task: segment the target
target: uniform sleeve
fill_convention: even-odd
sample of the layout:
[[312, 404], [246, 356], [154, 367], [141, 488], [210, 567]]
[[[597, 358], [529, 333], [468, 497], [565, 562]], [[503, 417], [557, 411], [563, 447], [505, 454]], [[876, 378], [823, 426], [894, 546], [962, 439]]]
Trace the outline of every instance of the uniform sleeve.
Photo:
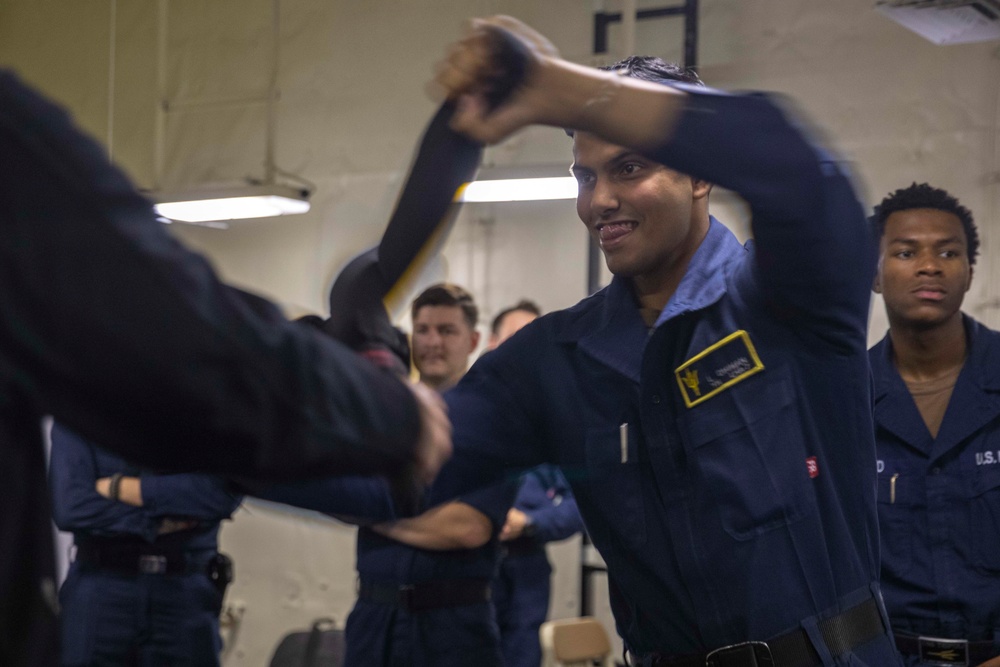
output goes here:
[[[551, 484], [542, 489], [543, 493], [539, 501], [528, 506], [519, 508], [529, 516], [534, 527], [534, 537], [537, 542], [544, 543], [566, 539], [584, 529], [575, 498], [561, 473], [554, 468], [551, 472]], [[527, 487], [523, 484], [522, 489]], [[520, 502], [520, 491], [518, 499]]]
[[0, 285], [2, 356], [18, 386], [37, 406], [80, 434], [133, 462], [158, 470], [227, 473], [276, 481], [348, 473], [396, 472], [411, 461], [420, 425], [415, 398], [404, 384], [323, 335], [289, 323], [275, 306], [222, 284], [205, 259], [181, 246], [155, 218], [152, 208], [98, 146], [73, 126], [64, 112], [17, 81], [11, 74], [0, 71], [0, 265], [5, 273]]
[[811, 134], [799, 119], [802, 115], [786, 112], [789, 102], [765, 94], [735, 95], [688, 86], [678, 86], [690, 95], [671, 140], [649, 155], [665, 165], [735, 191], [749, 204], [757, 253], [750, 269], [763, 288], [764, 303], [779, 317], [835, 339], [845, 330], [855, 334], [866, 329], [876, 249], [862, 209], [853, 189], [844, 164], [813, 143]]
[[481, 357], [454, 388], [444, 394], [453, 427], [454, 456], [444, 467], [434, 485], [436, 497], [446, 500], [497, 482], [516, 478], [521, 471], [553, 459], [540, 435], [542, 428], [537, 408], [542, 402], [537, 396], [540, 388], [531, 369], [525, 368], [524, 360], [532, 357], [524, 351], [532, 346], [531, 337], [520, 332], [497, 349]]
[[341, 477], [273, 485], [262, 490], [255, 491], [253, 495], [262, 499], [332, 515], [375, 522], [394, 520], [398, 518], [389, 484], [381, 477], [363, 477], [347, 476]]
[[482, 513], [489, 519], [493, 527], [493, 533], [498, 532], [503, 526], [506, 520], [507, 512], [512, 505], [517, 492], [518, 485], [516, 481], [509, 480], [462, 495], [457, 500], [470, 506]]
[[143, 506], [150, 515], [156, 517], [182, 517], [215, 522], [230, 518], [242, 500], [242, 496], [231, 491], [225, 479], [216, 476], [199, 474], [143, 474], [140, 479]]
[[52, 500], [53, 519], [60, 530], [71, 532], [84, 532], [95, 535], [137, 535], [151, 541], [156, 537], [158, 524], [144, 509], [108, 499], [97, 493], [95, 486], [97, 479], [119, 471], [98, 471], [93, 447], [57, 422], [52, 428], [52, 445], [49, 473], [49, 481]]

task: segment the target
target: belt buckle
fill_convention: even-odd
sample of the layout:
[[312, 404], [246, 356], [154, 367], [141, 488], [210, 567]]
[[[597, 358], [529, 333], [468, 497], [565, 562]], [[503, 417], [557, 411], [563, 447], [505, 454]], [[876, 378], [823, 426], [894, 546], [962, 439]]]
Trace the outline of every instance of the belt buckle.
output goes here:
[[933, 665], [958, 665], [969, 666], [968, 640], [963, 639], [955, 639], [919, 636], [918, 640], [920, 659], [924, 662]]
[[728, 659], [725, 664], [733, 664], [728, 658], [743, 660], [741, 664], [747, 667], [774, 667], [775, 663], [770, 648], [766, 642], [756, 641], [747, 641], [718, 648], [709, 652], [706, 656], [705, 661], [706, 667], [721, 667], [722, 663], [716, 661], [724, 656]]
[[160, 555], [151, 555], [148, 554], [139, 556], [138, 565], [139, 572], [143, 574], [164, 574], [167, 570], [167, 560], [166, 556]]

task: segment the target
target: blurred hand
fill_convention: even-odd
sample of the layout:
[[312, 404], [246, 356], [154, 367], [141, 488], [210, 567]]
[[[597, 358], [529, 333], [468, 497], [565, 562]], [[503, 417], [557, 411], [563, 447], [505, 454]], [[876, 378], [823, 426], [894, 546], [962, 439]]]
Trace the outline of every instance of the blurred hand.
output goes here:
[[528, 522], [528, 518], [525, 513], [515, 508], [510, 508], [507, 515], [505, 523], [501, 530], [499, 537], [500, 541], [510, 541], [519, 538], [523, 533], [524, 529]]
[[548, 96], [540, 82], [543, 71], [558, 56], [558, 52], [544, 36], [509, 16], [496, 16], [486, 19], [474, 19], [469, 23], [465, 37], [451, 46], [445, 60], [438, 65], [433, 87], [457, 105], [451, 124], [454, 129], [484, 143], [494, 143], [527, 125], [546, 121], [545, 110]]
[[996, 657], [989, 660], [980, 664], [978, 667], [1000, 667], [1000, 657]]
[[438, 393], [421, 383], [409, 385], [417, 401], [421, 420], [421, 430], [416, 449], [416, 472], [423, 482], [429, 485], [452, 454], [451, 424], [448, 418], [446, 405]]

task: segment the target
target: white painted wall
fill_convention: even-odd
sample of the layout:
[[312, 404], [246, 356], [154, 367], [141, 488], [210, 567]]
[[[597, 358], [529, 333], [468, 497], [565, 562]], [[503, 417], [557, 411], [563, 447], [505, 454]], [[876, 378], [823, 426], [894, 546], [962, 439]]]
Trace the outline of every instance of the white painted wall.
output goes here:
[[[422, 91], [433, 65], [468, 16], [498, 12], [516, 15], [546, 33], [567, 57], [591, 65], [591, 12], [615, 0], [284, 0], [280, 14], [281, 42], [277, 136], [277, 164], [317, 185], [311, 213], [299, 217], [234, 224], [228, 231], [175, 227], [180, 238], [208, 255], [225, 278], [284, 303], [292, 314], [323, 311], [328, 283], [343, 262], [378, 239], [419, 134], [435, 107]], [[702, 0], [700, 63], [705, 81], [723, 88], [759, 88], [787, 93], [855, 164], [862, 197], [869, 207], [891, 190], [924, 179], [953, 192], [977, 215], [983, 247], [966, 310], [993, 326], [1000, 326], [1000, 232], [1000, 65], [997, 43], [937, 47], [873, 12], [874, 0]], [[154, 186], [153, 138], [156, 71], [156, 2], [145, 0], [0, 0], [0, 61], [70, 108], [82, 126], [113, 148], [114, 157], [142, 187]], [[228, 603], [245, 611], [226, 664], [261, 665], [282, 633], [329, 613], [342, 623], [353, 596], [353, 532], [330, 522], [253, 502], [223, 532], [223, 545], [236, 558], [237, 576]], [[427, 281], [446, 277], [472, 288], [483, 306], [483, 325], [498, 308], [527, 295], [549, 310], [569, 305], [585, 295], [585, 239], [570, 202], [467, 206]], [[258, 97], [266, 90], [270, 43], [270, 0], [168, 0], [167, 94], [172, 103]], [[169, 114], [162, 186], [172, 188], [262, 176], [265, 122], [260, 104], [190, 109]], [[569, 163], [569, 140], [557, 130], [532, 129], [487, 152], [487, 164]], [[682, 34], [678, 20], [664, 19], [639, 24], [637, 50], [678, 60]], [[576, 549], [573, 543], [556, 548], [558, 573], [553, 615], [575, 614]], [[726, 192], [713, 194], [715, 213], [746, 237], [745, 214]], [[886, 325], [880, 303], [873, 305], [872, 341], [882, 336]], [[611, 48], [622, 40], [613, 28]], [[669, 4], [648, 0], [640, 8]]]

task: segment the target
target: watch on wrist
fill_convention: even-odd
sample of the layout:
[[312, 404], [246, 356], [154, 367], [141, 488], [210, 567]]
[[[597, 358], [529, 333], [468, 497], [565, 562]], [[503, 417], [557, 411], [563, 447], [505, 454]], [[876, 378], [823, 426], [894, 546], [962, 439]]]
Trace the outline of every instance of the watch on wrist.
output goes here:
[[119, 472], [112, 475], [109, 486], [109, 498], [116, 501], [119, 500], [121, 482], [124, 476], [124, 473]]

